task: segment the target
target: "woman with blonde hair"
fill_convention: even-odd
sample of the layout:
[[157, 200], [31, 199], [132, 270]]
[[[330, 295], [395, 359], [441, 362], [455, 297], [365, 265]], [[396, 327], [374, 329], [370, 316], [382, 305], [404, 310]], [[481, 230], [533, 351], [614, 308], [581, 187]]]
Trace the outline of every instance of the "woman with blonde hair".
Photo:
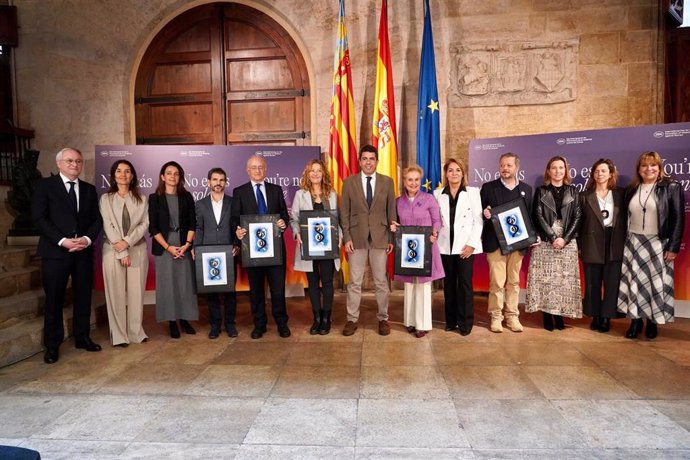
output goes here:
[[635, 177], [626, 192], [625, 200], [628, 211], [628, 231], [624, 249], [622, 275], [617, 309], [631, 318], [631, 324], [626, 333], [626, 338], [636, 339], [643, 327], [643, 319], [648, 319], [644, 335], [649, 339], [654, 339], [657, 335], [657, 325], [674, 321], [674, 262], [680, 249], [684, 229], [685, 213], [685, 203], [683, 190], [680, 183], [670, 179], [663, 170], [663, 161], [658, 152], [648, 151], [641, 154], [637, 161]]
[[[334, 270], [340, 270], [340, 261], [338, 257], [334, 260], [327, 259], [315, 260], [303, 260], [302, 253], [304, 249], [301, 237], [299, 224], [301, 211], [322, 210], [331, 210], [337, 213], [337, 195], [333, 189], [331, 179], [325, 164], [320, 159], [312, 159], [306, 165], [300, 183], [300, 188], [294, 196], [290, 223], [296, 243], [294, 265], [294, 270], [306, 272], [309, 295], [313, 313], [313, 323], [309, 331], [311, 335], [325, 335], [329, 333], [331, 328], [331, 318], [334, 293], [333, 282]], [[340, 233], [338, 229], [338, 247], [340, 247]]]
[[445, 317], [446, 331], [458, 330], [464, 337], [472, 332], [474, 316], [473, 299], [474, 294], [472, 284], [474, 255], [482, 252], [481, 234], [483, 229], [482, 208], [479, 188], [467, 186], [467, 171], [464, 163], [458, 159], [450, 158], [445, 161], [443, 168], [443, 188], [434, 190], [434, 196], [439, 204], [443, 225], [439, 232], [438, 245], [445, 274], [444, 283]]

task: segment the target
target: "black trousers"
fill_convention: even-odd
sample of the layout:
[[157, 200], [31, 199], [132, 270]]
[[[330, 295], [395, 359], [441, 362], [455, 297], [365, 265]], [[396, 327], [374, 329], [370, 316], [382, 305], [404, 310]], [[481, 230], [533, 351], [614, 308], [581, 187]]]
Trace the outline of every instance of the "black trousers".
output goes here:
[[257, 328], [265, 328], [267, 324], [265, 290], [265, 283], [268, 281], [271, 297], [272, 314], [275, 321], [278, 326], [282, 326], [287, 325], [288, 317], [286, 309], [285, 292], [285, 280], [286, 270], [285, 265], [277, 265], [275, 266], [246, 268], [248, 276], [250, 291], [250, 300], [252, 313], [254, 320], [254, 326]]
[[222, 318], [221, 313], [220, 302], [222, 298], [224, 306], [224, 314], [226, 331], [235, 325], [236, 311], [236, 292], [228, 292], [226, 293], [211, 293], [207, 294], [207, 300], [209, 312], [209, 318], [211, 326], [219, 330], [220, 330]]
[[584, 313], [589, 316], [597, 316], [605, 318], [616, 318], [619, 316], [617, 312], [617, 304], [621, 275], [621, 271], [622, 261], [614, 261], [603, 264], [584, 264], [585, 291], [584, 308]]
[[334, 293], [333, 283], [334, 269], [334, 260], [313, 260], [313, 272], [306, 272], [309, 295], [313, 311], [317, 312], [322, 311], [326, 313], [331, 312], [333, 303]]
[[67, 258], [54, 259], [48, 258], [42, 258], [42, 281], [45, 293], [44, 320], [44, 345], [48, 348], [57, 349], [64, 339], [63, 316], [63, 311], [68, 280], [71, 276], [73, 293], [73, 333], [76, 343], [89, 337], [90, 330], [91, 300], [94, 273], [93, 268], [93, 251], [86, 250], [79, 253], [70, 254]]
[[443, 255], [442, 253], [441, 258], [445, 274], [444, 285], [445, 309], [446, 327], [453, 327], [458, 326], [462, 328], [467, 329], [473, 326], [474, 315], [473, 300], [473, 289], [472, 282], [474, 254], [467, 259], [463, 259], [458, 255]]

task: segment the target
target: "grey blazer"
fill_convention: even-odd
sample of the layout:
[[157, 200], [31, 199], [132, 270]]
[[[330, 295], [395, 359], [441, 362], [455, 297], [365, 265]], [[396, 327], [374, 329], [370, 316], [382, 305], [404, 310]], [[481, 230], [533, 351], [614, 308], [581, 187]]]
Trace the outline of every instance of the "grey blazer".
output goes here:
[[[313, 210], [312, 200], [309, 192], [301, 189], [296, 192], [293, 199], [292, 214], [290, 223], [293, 234], [296, 237], [300, 230], [299, 225], [300, 211]], [[295, 248], [294, 265], [294, 269], [298, 271], [313, 272], [313, 266], [312, 261], [308, 261], [302, 260], [301, 248], [296, 244]], [[337, 209], [337, 197], [335, 192], [331, 192], [328, 201], [324, 203], [324, 209]], [[335, 258], [334, 263], [336, 270], [340, 270], [340, 258]], [[338, 245], [341, 246], [342, 236], [342, 231], [339, 227], [339, 237]]]

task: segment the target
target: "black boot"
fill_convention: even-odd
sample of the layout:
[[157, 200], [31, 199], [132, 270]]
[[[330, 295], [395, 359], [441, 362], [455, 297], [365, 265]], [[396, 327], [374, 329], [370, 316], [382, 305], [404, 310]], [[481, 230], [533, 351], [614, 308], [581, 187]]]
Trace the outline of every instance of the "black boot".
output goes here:
[[[595, 330], [599, 330], [600, 328], [600, 317], [596, 316], [593, 316], [592, 319], [590, 326], [590, 329], [594, 331]], [[602, 321], [605, 318], [601, 318]]]
[[550, 315], [552, 314], [546, 312], [542, 312], [543, 314], [543, 325], [544, 329], [548, 331], [552, 331], [554, 330], [554, 326], [553, 315]]
[[631, 339], [636, 339], [642, 330], [643, 326], [643, 321], [640, 317], [639, 319], [633, 319], [629, 328], [626, 332], [625, 337]]
[[186, 334], [192, 335], [196, 334], [196, 331], [187, 320], [181, 319], [179, 321], [180, 325]]
[[313, 323], [309, 331], [310, 335], [315, 335], [319, 333], [321, 320], [321, 316], [319, 311], [317, 310], [313, 310], [313, 314], [314, 318]]
[[604, 333], [609, 332], [610, 328], [610, 318], [603, 318], [603, 316], [600, 320], [598, 332]]
[[319, 330], [319, 334], [321, 335], [325, 335], [329, 334], [331, 327], [331, 311], [327, 311], [322, 312], [320, 329]]
[[648, 319], [646, 324], [645, 335], [647, 339], [653, 339], [657, 337], [657, 324], [650, 319]]
[[180, 338], [180, 331], [179, 329], [176, 321], [169, 321], [170, 337], [175, 339]]
[[559, 315], [553, 315], [554, 319], [555, 327], [557, 330], [563, 330], [565, 327], [563, 316]]

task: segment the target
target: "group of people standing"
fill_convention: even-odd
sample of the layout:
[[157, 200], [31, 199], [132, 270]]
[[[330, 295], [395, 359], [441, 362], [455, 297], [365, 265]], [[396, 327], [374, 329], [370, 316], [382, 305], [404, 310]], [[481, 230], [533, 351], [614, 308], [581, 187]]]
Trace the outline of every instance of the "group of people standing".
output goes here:
[[[41, 234], [37, 253], [42, 257], [45, 301], [45, 363], [57, 362], [63, 337], [62, 310], [68, 280], [71, 276], [74, 295], [74, 332], [76, 347], [92, 351], [102, 350], [89, 336], [94, 242], [102, 227], [104, 232], [102, 257], [111, 344], [120, 347], [148, 340], [142, 324], [148, 258], [145, 233], [151, 234], [156, 273], [156, 320], [168, 323], [171, 338], [197, 333], [190, 322], [199, 319], [193, 262], [195, 245], [231, 245], [234, 256], [248, 230], [241, 227], [241, 215], [278, 214], [279, 237], [290, 224], [296, 243], [294, 269], [306, 273], [313, 320], [309, 333], [327, 335], [331, 329], [334, 272], [340, 269], [340, 260], [304, 260], [299, 225], [301, 211], [332, 210], [339, 215], [338, 247], [343, 245], [348, 256], [347, 320], [341, 333], [351, 337], [358, 328], [363, 277], [368, 262], [376, 289], [378, 334], [389, 335], [387, 260], [393, 248], [393, 233], [408, 225], [431, 227], [432, 267], [429, 277], [394, 276], [404, 283], [404, 326], [417, 337], [424, 337], [432, 328], [432, 281], [444, 278], [445, 330], [470, 335], [474, 322], [472, 275], [475, 254], [486, 252], [491, 282], [488, 305], [491, 332], [503, 332], [503, 325], [515, 332], [522, 332], [518, 307], [520, 269], [526, 250], [502, 253], [492, 220], [492, 208], [516, 200], [523, 200], [540, 239], [531, 247], [525, 312], [542, 311], [545, 330], [564, 329], [563, 317], [580, 318], [583, 312], [578, 255], [584, 263], [584, 313], [592, 317], [591, 329], [607, 333], [614, 317], [624, 314], [633, 320], [625, 337], [637, 338], [647, 318], [646, 337], [655, 338], [657, 326], [673, 320], [673, 261], [679, 251], [684, 224], [684, 196], [680, 185], [664, 173], [658, 152], [644, 152], [638, 160], [634, 179], [626, 190], [617, 187], [617, 171], [610, 159], [600, 159], [593, 165], [587, 190], [580, 194], [573, 188], [566, 159], [558, 155], [547, 162], [543, 183], [532, 197], [532, 187], [518, 179], [519, 156], [509, 152], [499, 158], [499, 178], [478, 188], [468, 186], [466, 164], [449, 157], [443, 167], [443, 185], [431, 194], [421, 190], [422, 169], [415, 164], [402, 170], [403, 191], [396, 200], [392, 178], [376, 172], [378, 151], [369, 144], [359, 150], [360, 173], [344, 179], [340, 204], [325, 164], [319, 158], [307, 162], [289, 215], [281, 187], [266, 181], [266, 160], [260, 156], [250, 156], [246, 166], [249, 181], [226, 195], [227, 175], [220, 167], [208, 171], [210, 194], [196, 203], [184, 186], [183, 166], [171, 160], [161, 167], [157, 189], [146, 199], [140, 195], [136, 170], [128, 160], [116, 160], [110, 170], [110, 189], [98, 200], [94, 186], [78, 179], [83, 165], [82, 153], [72, 147], [61, 150], [55, 158], [60, 174], [38, 182], [32, 204], [32, 216]], [[285, 257], [279, 265], [247, 268], [254, 325], [250, 338], [259, 339], [267, 332], [265, 283], [271, 292], [271, 312], [281, 338], [291, 336], [285, 299]], [[219, 337], [223, 326], [229, 337], [237, 337], [235, 292], [207, 295], [211, 340]]]

